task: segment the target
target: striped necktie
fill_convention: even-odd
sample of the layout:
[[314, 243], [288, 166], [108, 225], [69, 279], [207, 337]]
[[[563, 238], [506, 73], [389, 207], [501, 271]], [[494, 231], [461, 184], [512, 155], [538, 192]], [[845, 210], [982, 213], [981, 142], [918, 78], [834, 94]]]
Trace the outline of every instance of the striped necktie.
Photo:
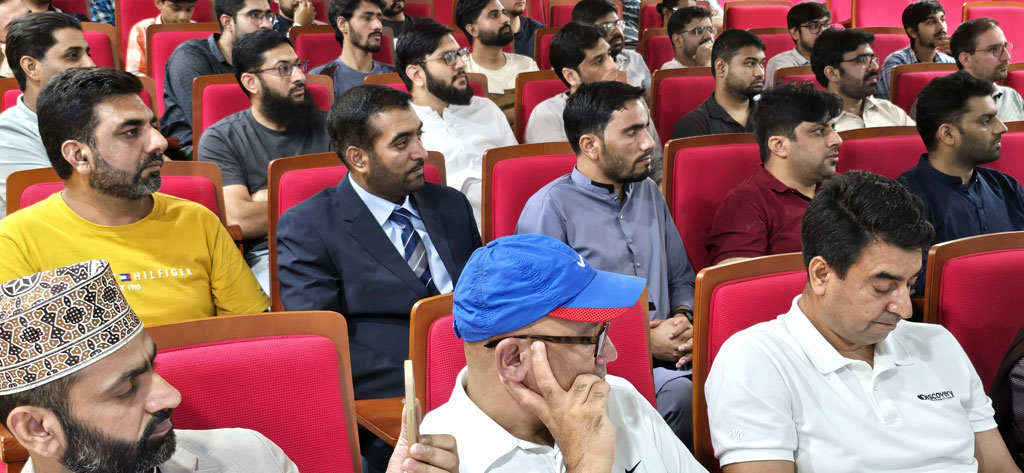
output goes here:
[[390, 219], [402, 228], [401, 237], [404, 249], [404, 257], [414, 273], [424, 284], [429, 289], [433, 289], [432, 278], [428, 264], [427, 253], [423, 241], [415, 230], [411, 220], [412, 216], [410, 212], [403, 208], [398, 208], [391, 214]]

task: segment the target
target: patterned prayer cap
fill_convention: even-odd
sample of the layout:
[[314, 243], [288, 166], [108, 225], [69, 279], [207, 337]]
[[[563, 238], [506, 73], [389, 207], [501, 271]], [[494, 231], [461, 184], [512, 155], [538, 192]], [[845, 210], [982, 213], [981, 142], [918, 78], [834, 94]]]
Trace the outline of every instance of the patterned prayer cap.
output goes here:
[[20, 278], [0, 285], [0, 396], [29, 390], [80, 370], [114, 352], [142, 331], [143, 325], [122, 295], [107, 261], [96, 259]]

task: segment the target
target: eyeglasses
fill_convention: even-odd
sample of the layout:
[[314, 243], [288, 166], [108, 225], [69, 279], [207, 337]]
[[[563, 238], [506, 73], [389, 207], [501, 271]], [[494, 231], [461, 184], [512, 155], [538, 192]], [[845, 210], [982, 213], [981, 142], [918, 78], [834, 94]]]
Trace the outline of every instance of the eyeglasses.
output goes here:
[[879, 60], [876, 55], [870, 54], [864, 54], [851, 59], [840, 61], [841, 62], [852, 62], [865, 67], [869, 64], [879, 65]]
[[815, 34], [825, 29], [830, 28], [837, 26], [835, 23], [828, 21], [822, 21], [818, 22], [811, 22], [805, 23], [799, 26], [806, 28], [810, 33]]
[[976, 54], [980, 52], [987, 52], [997, 59], [1002, 57], [1004, 52], [1008, 53], [1012, 55], [1013, 46], [1013, 42], [1007, 42], [1001, 45], [994, 45], [990, 47], [981, 50], [976, 49], [973, 53]]
[[606, 35], [616, 28], [622, 31], [625, 27], [625, 21], [620, 19], [620, 20], [611, 21], [594, 25], [597, 27], [602, 34]]
[[708, 33], [715, 35], [717, 31], [715, 27], [711, 26], [699, 26], [689, 30], [684, 30], [683, 33], [692, 33], [696, 36], [702, 36]]
[[284, 64], [270, 68], [254, 71], [252, 73], [260, 73], [273, 71], [282, 78], [291, 76], [296, 67], [300, 69], [304, 73], [307, 71], [309, 62], [308, 60], [300, 60], [294, 63]]
[[276, 15], [273, 11], [269, 10], [263, 11], [257, 10], [253, 10], [244, 14], [251, 22], [257, 25], [261, 24], [265, 20], [272, 25], [276, 24], [277, 20]]
[[450, 66], [454, 66], [460, 57], [464, 63], [467, 62], [470, 55], [470, 48], [463, 48], [455, 50], [451, 50], [441, 54], [440, 56], [432, 58], [427, 58], [420, 62], [420, 65], [428, 61], [437, 60], [443, 60], [446, 65]]
[[595, 358], [599, 357], [602, 352], [607, 340], [607, 332], [611, 322], [603, 322], [600, 330], [596, 336], [566, 336], [562, 337], [556, 336], [534, 335], [515, 335], [492, 340], [484, 344], [484, 348], [494, 348], [503, 340], [509, 338], [538, 340], [562, 344], [596, 344], [594, 355]]

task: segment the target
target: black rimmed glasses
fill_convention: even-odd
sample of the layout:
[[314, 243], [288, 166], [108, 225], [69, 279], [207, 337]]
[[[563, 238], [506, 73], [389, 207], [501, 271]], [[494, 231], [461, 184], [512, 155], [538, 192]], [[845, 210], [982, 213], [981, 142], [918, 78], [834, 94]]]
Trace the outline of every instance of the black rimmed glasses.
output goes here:
[[689, 30], [684, 30], [683, 33], [692, 33], [696, 36], [702, 36], [708, 33], [715, 35], [717, 31], [715, 27], [711, 26], [699, 26]]
[[462, 49], [453, 50], [442, 53], [439, 57], [427, 58], [420, 63], [422, 64], [428, 61], [437, 60], [442, 60], [447, 66], [454, 66], [460, 57], [464, 62], [468, 62], [468, 59], [471, 53], [469, 48], [460, 48]]
[[836, 24], [830, 21], [820, 21], [816, 22], [810, 22], [802, 24], [800, 26], [807, 29], [811, 34], [816, 34], [825, 29], [831, 28], [836, 26]]
[[295, 68], [299, 68], [304, 73], [307, 71], [309, 62], [308, 60], [299, 60], [294, 63], [284, 64], [269, 68], [255, 71], [252, 73], [274, 72], [282, 78], [291, 76]]
[[976, 54], [982, 52], [987, 52], [997, 59], [1003, 56], [1004, 52], [1009, 53], [1012, 57], [1013, 43], [1011, 42], [1007, 42], [1000, 45], [999, 44], [991, 46], [987, 48], [981, 49], [977, 49], [972, 53]]
[[483, 345], [487, 348], [494, 348], [503, 340], [508, 338], [538, 340], [562, 344], [596, 344], [595, 348], [594, 357], [596, 358], [600, 356], [607, 341], [607, 332], [611, 322], [603, 322], [599, 333], [594, 336], [557, 336], [535, 335], [515, 335], [491, 340]]
[[253, 24], [258, 25], [262, 23], [265, 20], [273, 26], [277, 23], [276, 14], [271, 10], [262, 11], [260, 10], [252, 10], [242, 15], [247, 17]]

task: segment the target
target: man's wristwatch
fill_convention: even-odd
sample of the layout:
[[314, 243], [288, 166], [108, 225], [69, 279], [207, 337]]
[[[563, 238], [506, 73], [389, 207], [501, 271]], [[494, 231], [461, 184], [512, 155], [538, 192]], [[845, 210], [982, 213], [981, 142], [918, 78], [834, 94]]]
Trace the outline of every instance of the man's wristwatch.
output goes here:
[[694, 317], [692, 309], [684, 307], [680, 307], [682, 308], [677, 309], [672, 313], [672, 317], [676, 317], [681, 315], [686, 317], [691, 324], [693, 323]]

